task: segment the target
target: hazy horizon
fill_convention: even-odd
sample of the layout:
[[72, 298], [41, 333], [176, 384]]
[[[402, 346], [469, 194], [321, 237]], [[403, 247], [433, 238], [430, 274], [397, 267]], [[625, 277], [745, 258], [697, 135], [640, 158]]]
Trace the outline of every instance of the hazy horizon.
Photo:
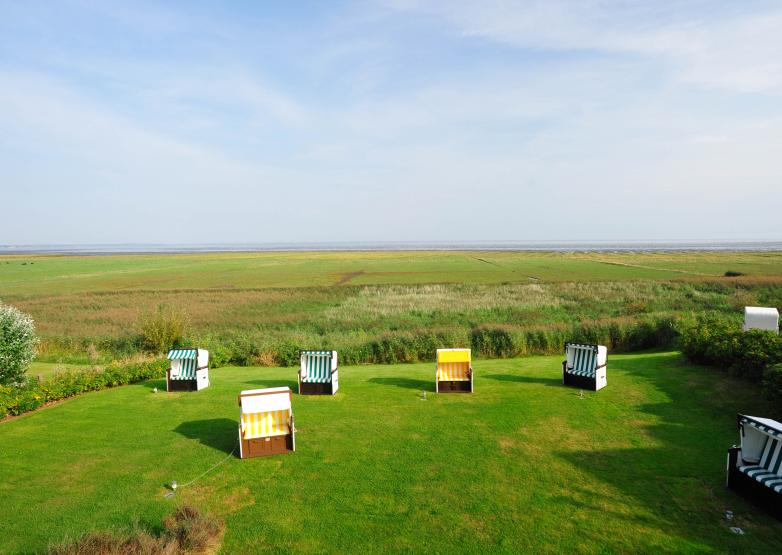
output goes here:
[[546, 237], [545, 241], [779, 241], [782, 180], [782, 6], [773, 1], [721, 2], [664, 0], [655, 3], [618, 1], [441, 2], [422, 0], [279, 4], [211, 4], [65, 0], [61, 2], [0, 2], [0, 189], [5, 210], [0, 222], [0, 244], [233, 244], [343, 242], [496, 242], [515, 237]]
[[491, 241], [435, 242], [431, 241], [323, 242], [249, 243], [186, 243], [174, 244], [152, 243], [81, 244], [0, 245], [0, 254], [178, 254], [264, 252], [341, 252], [352, 251], [371, 252], [458, 251], [555, 252], [655, 252], [720, 251], [765, 252], [782, 251], [782, 241], [730, 241], [723, 241], [575, 241]]

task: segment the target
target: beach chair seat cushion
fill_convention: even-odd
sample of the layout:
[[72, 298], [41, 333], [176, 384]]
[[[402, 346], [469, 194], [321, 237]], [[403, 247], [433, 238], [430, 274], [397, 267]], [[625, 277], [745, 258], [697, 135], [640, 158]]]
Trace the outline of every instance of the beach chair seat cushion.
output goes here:
[[739, 466], [738, 470], [778, 493], [782, 493], [782, 439], [772, 437], [768, 437], [758, 463]]
[[290, 410], [275, 410], [266, 412], [254, 413], [245, 413], [241, 415], [242, 419], [242, 433], [243, 439], [253, 439], [263, 437], [272, 437], [290, 434]]
[[437, 368], [437, 381], [470, 381], [470, 362], [466, 361], [462, 361], [458, 362], [439, 362]]

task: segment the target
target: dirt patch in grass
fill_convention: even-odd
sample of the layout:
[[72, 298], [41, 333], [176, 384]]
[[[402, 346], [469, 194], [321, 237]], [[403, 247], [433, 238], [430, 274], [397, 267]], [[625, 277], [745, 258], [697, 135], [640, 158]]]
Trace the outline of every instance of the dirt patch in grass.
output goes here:
[[497, 438], [497, 442], [501, 450], [513, 450], [519, 448], [519, 443], [517, 439], [505, 436], [501, 436]]
[[342, 274], [341, 278], [333, 285], [340, 286], [345, 285], [351, 281], [355, 278], [360, 276], [366, 273], [363, 269], [358, 271], [350, 272]]

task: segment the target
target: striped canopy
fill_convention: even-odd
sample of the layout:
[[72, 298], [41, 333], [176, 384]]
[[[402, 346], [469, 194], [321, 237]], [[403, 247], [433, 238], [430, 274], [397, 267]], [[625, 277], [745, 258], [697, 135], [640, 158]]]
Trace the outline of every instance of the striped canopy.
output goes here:
[[573, 349], [573, 365], [568, 367], [568, 373], [579, 376], [594, 378], [596, 373], [597, 359], [597, 352], [598, 350], [596, 345], [582, 344], [566, 344], [566, 349]]
[[333, 351], [315, 350], [301, 351], [302, 372], [301, 379], [303, 383], [330, 383], [332, 379], [332, 363]]
[[173, 349], [168, 352], [167, 358], [170, 360], [191, 359], [197, 359], [197, 349]]
[[776, 421], [768, 419], [754, 418], [750, 416], [741, 415], [739, 418], [740, 424], [747, 424], [757, 429], [766, 434], [776, 438], [782, 438], [782, 425]]

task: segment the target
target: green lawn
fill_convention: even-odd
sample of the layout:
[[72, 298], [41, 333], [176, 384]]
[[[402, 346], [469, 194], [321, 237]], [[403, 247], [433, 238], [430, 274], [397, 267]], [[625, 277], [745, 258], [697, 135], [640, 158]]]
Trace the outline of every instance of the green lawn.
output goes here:
[[31, 378], [35, 379], [39, 378], [44, 381], [49, 379], [59, 372], [80, 370], [85, 367], [82, 365], [56, 363], [40, 362], [34, 361], [29, 367], [26, 374]]
[[[166, 500], [163, 485], [174, 478], [182, 485], [226, 457], [235, 444], [240, 389], [295, 384], [295, 369], [227, 368], [212, 370], [212, 386], [203, 392], [183, 394], [152, 393], [152, 387], [164, 388], [163, 380], [88, 394], [0, 424], [0, 552], [36, 552], [54, 542], [95, 529], [117, 529], [135, 521], [155, 527], [176, 503], [189, 502], [220, 515], [228, 523], [222, 552], [480, 552], [782, 552], [782, 526], [724, 488], [725, 450], [736, 441], [735, 412], [771, 415], [753, 386], [686, 364], [675, 352], [610, 356], [607, 389], [583, 395], [560, 384], [560, 357], [476, 361], [475, 395], [438, 395], [433, 392], [433, 364], [343, 367], [337, 397], [294, 397], [298, 450], [295, 454], [243, 461], [233, 458], [205, 477]], [[747, 535], [734, 536], [721, 517], [728, 508]], [[418, 400], [422, 389], [428, 390], [428, 401]]]

